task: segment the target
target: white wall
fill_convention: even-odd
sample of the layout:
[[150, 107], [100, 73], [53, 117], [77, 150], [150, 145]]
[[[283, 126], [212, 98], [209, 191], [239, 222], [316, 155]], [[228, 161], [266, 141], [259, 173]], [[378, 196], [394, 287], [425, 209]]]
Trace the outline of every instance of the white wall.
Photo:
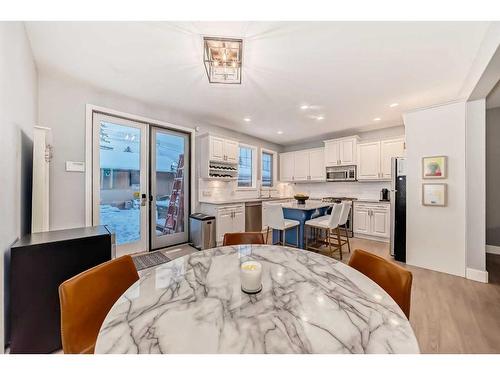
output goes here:
[[467, 235], [466, 239], [467, 259], [467, 268], [480, 271], [486, 271], [486, 137], [486, 112], [485, 99], [467, 102], [466, 109], [466, 174], [467, 178], [466, 197], [467, 212], [466, 210]]
[[208, 125], [193, 121], [186, 115], [164, 107], [152, 106], [128, 97], [102, 90], [51, 71], [40, 71], [39, 76], [39, 119], [40, 125], [52, 128], [54, 151], [50, 180], [51, 213], [50, 226], [51, 230], [85, 226], [85, 173], [65, 172], [65, 161], [85, 161], [85, 116], [86, 104], [91, 104], [192, 128], [200, 126], [200, 133], [208, 131], [224, 136], [236, 138], [247, 144], [258, 144], [270, 149], [281, 151], [280, 146], [246, 135], [227, 129]]
[[[466, 176], [465, 171], [466, 107], [465, 101], [412, 112], [404, 115], [404, 121], [406, 130], [407, 158], [407, 263], [413, 265], [465, 277], [466, 259], [466, 240], [465, 236], [466, 222]], [[448, 184], [448, 207], [429, 207], [421, 205], [422, 182], [442, 182]], [[441, 180], [422, 180], [422, 156], [444, 155], [448, 156], [448, 178]]]
[[37, 118], [37, 74], [29, 42], [22, 22], [0, 22], [0, 127], [1, 131], [0, 142], [0, 185], [2, 189], [0, 196], [1, 213], [0, 218], [0, 252], [2, 256], [0, 263], [0, 291], [2, 295], [0, 299], [0, 346], [2, 353], [4, 346], [4, 314], [9, 306], [4, 304], [4, 289], [8, 288], [6, 276], [8, 270], [4, 268], [4, 261], [8, 261], [8, 250], [18, 237], [30, 231], [31, 217], [31, 196], [32, 130]]

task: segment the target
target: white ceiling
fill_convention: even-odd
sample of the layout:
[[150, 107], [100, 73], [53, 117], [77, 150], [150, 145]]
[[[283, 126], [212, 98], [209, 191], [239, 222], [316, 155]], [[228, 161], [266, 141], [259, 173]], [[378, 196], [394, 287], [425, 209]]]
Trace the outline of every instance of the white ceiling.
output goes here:
[[[354, 128], [395, 126], [402, 123], [401, 115], [404, 111], [457, 99], [489, 24], [485, 22], [196, 22], [27, 22], [27, 29], [38, 68], [55, 70], [97, 86], [153, 104], [173, 108], [186, 114], [196, 122], [226, 127], [281, 144], [297, 143], [328, 133]], [[202, 34], [244, 38], [242, 85], [213, 85], [208, 82], [202, 61]], [[313, 110], [300, 110], [302, 104], [314, 105]], [[325, 115], [322, 121], [313, 119], [312, 115]], [[388, 106], [394, 102], [401, 104], [393, 109]], [[252, 121], [247, 123], [242, 120], [248, 116]], [[378, 123], [372, 120], [377, 117], [382, 118]]]

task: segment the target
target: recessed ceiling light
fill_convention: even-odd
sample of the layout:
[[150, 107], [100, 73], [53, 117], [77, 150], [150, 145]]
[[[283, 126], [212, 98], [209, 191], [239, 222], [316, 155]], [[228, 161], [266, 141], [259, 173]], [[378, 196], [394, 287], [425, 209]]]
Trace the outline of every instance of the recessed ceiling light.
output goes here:
[[251, 118], [247, 117], [246, 116], [243, 120], [246, 122], [250, 122], [251, 120]]
[[300, 109], [305, 110], [309, 108], [309, 106], [307, 105], [302, 105], [301, 104]]
[[381, 121], [381, 118], [377, 117], [372, 120], [374, 121]]
[[392, 108], [399, 106], [398, 105], [400, 104], [398, 103], [393, 103], [388, 106]]
[[324, 116], [320, 115], [315, 117], [317, 118], [315, 119], [319, 120], [323, 120], [324, 118]]
[[277, 131], [277, 134], [281, 134], [279, 135], [283, 134], [283, 131], [279, 130], [281, 131]]

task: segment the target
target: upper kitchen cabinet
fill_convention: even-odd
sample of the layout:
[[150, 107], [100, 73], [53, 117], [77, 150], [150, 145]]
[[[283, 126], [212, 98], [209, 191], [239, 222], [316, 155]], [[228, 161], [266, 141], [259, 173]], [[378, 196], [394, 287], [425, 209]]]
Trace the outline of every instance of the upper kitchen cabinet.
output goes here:
[[237, 179], [238, 171], [238, 165], [239, 143], [236, 141], [220, 137], [206, 134], [200, 136], [200, 177], [208, 179], [229, 180], [233, 180]]
[[400, 157], [405, 155], [405, 143], [404, 138], [396, 138], [378, 141], [359, 143], [357, 147], [357, 166], [358, 164], [357, 176], [358, 180], [391, 180], [391, 157]]
[[294, 152], [288, 152], [286, 153], [282, 153], [279, 155], [280, 167], [280, 180], [285, 182], [289, 182], [293, 181], [294, 174], [294, 170], [295, 166], [294, 165], [295, 160], [294, 159]]
[[381, 140], [381, 173], [383, 179], [391, 179], [391, 161], [392, 157], [401, 157], [405, 156], [405, 142], [404, 138], [399, 138], [395, 139]]
[[208, 135], [209, 149], [209, 160], [212, 161], [230, 163], [238, 163], [238, 142], [214, 136]]
[[356, 150], [359, 137], [357, 136], [348, 137], [324, 141], [325, 145], [324, 152], [325, 157], [324, 162], [326, 167], [331, 166], [337, 166], [352, 165], [356, 164], [356, 159], [357, 155]]
[[305, 150], [301, 151], [294, 152], [294, 168], [293, 181], [305, 181], [309, 179], [309, 150]]
[[309, 150], [309, 180], [314, 181], [325, 181], [326, 177], [325, 165], [324, 148], [313, 149]]
[[311, 149], [284, 153], [280, 154], [280, 181], [301, 182], [314, 182], [325, 181], [324, 150], [323, 148], [317, 148], [315, 149]]

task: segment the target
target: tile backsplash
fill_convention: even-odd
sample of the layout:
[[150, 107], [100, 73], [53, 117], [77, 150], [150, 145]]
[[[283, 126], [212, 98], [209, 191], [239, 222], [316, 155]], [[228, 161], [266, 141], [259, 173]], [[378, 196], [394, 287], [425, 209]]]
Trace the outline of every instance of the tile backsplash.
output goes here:
[[390, 189], [390, 181], [374, 181], [372, 182], [334, 182], [318, 183], [302, 184], [298, 183], [294, 184], [289, 184], [292, 190], [292, 195], [295, 193], [304, 193], [313, 198], [320, 198], [330, 196], [342, 196], [369, 199], [379, 199], [381, 189], [386, 188]]
[[[379, 199], [381, 188], [390, 188], [390, 181], [375, 181], [373, 182], [336, 182], [314, 183], [278, 183], [276, 187], [271, 191], [271, 196], [276, 197], [289, 197], [299, 192], [304, 193], [313, 198], [320, 198], [328, 196], [346, 196], [358, 198], [375, 199]], [[198, 199], [201, 201], [225, 201], [235, 199], [258, 198], [260, 193], [260, 189], [244, 190], [237, 190], [237, 181], [217, 181], [200, 179], [199, 184]]]

